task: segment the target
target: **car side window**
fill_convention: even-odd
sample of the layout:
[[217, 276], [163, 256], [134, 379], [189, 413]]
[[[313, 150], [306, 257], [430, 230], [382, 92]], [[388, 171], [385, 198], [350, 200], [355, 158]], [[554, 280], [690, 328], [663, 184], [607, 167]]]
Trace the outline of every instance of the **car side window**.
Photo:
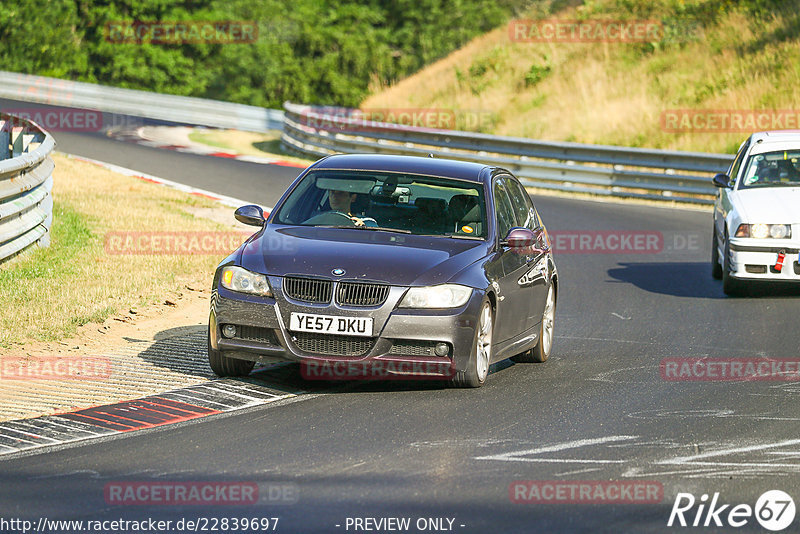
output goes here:
[[747, 152], [750, 144], [750, 139], [748, 139], [743, 145], [740, 149], [735, 158], [728, 173], [730, 177], [730, 183], [731, 185], [735, 183], [744, 158], [745, 153]]
[[506, 181], [511, 202], [516, 214], [517, 225], [525, 227], [533, 230], [537, 227], [538, 223], [535, 209], [529, 195], [518, 181], [508, 177]]
[[494, 203], [497, 220], [498, 233], [500, 238], [504, 238], [513, 227], [517, 226], [513, 208], [508, 193], [504, 178], [496, 178], [494, 181]]

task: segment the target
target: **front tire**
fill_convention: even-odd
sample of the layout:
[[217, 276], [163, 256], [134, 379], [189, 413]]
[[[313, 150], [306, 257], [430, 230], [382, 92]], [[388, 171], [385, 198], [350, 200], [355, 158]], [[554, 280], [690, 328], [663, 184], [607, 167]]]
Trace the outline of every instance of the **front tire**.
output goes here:
[[474, 344], [475, 348], [470, 358], [467, 369], [463, 371], [458, 371], [451, 381], [452, 385], [459, 387], [481, 387], [485, 382], [488, 375], [491, 360], [493, 325], [493, 312], [491, 304], [487, 299], [482, 305], [477, 324]]
[[210, 367], [215, 374], [220, 377], [238, 377], [247, 376], [253, 369], [255, 362], [226, 357], [222, 351], [214, 350], [211, 345], [210, 340], [210, 332], [207, 339], [208, 351], [208, 358]]
[[723, 277], [723, 268], [719, 260], [719, 254], [717, 237], [716, 232], [716, 226], [714, 223], [712, 231], [711, 269], [711, 274], [713, 278], [718, 280]]
[[740, 296], [743, 290], [743, 283], [731, 276], [730, 271], [731, 271], [730, 258], [730, 245], [729, 240], [726, 235], [724, 246], [724, 256], [723, 260], [724, 266], [722, 272], [723, 292], [729, 296]]
[[554, 319], [556, 304], [554, 284], [551, 281], [543, 314], [539, 334], [539, 340], [536, 346], [528, 351], [518, 355], [514, 360], [525, 363], [543, 363], [549, 358], [552, 348], [554, 336]]

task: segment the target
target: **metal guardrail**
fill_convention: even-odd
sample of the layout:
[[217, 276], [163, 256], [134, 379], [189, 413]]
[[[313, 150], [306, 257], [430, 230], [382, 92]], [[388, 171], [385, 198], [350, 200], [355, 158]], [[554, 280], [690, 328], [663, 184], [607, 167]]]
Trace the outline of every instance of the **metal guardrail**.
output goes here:
[[615, 196], [673, 200], [696, 203], [712, 203], [715, 190], [710, 181], [711, 174], [725, 171], [733, 159], [730, 155], [673, 151], [533, 140], [522, 138], [496, 136], [460, 131], [417, 128], [394, 124], [367, 121], [353, 116], [327, 114], [318, 108], [286, 102], [284, 106], [285, 111], [282, 144], [286, 149], [317, 157], [335, 153], [386, 153], [416, 155], [436, 154], [445, 157], [500, 166], [515, 172], [525, 186]]
[[283, 121], [283, 111], [200, 98], [162, 94], [31, 75], [0, 71], [0, 97], [16, 100], [108, 112], [116, 114], [148, 118], [161, 121], [262, 132], [268, 130], [281, 129]]
[[52, 188], [54, 163], [49, 156], [55, 147], [55, 142], [51, 135], [32, 122], [0, 113], [0, 263], [32, 245], [46, 246], [50, 243], [49, 232], [52, 220]]
[[205, 99], [169, 95], [0, 71], [0, 97], [61, 106], [83, 108], [162, 121], [255, 131], [283, 129], [282, 144], [289, 150], [317, 157], [339, 152], [365, 152], [422, 155], [433, 153], [446, 157], [501, 166], [514, 171], [526, 186], [557, 190], [710, 204], [715, 191], [709, 179], [713, 173], [724, 171], [734, 158], [729, 155], [673, 151], [533, 140], [524, 138], [506, 137], [451, 130], [438, 130], [367, 121], [353, 116], [328, 114], [329, 109], [286, 103], [283, 111]]

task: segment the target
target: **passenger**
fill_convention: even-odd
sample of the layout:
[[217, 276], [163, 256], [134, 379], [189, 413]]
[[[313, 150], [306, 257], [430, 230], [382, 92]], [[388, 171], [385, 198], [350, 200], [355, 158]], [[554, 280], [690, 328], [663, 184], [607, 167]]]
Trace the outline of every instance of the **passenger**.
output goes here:
[[791, 161], [785, 160], [779, 160], [777, 163], [778, 173], [778, 177], [780, 181], [784, 181], [795, 182], [800, 181], [800, 173], [796, 168]]

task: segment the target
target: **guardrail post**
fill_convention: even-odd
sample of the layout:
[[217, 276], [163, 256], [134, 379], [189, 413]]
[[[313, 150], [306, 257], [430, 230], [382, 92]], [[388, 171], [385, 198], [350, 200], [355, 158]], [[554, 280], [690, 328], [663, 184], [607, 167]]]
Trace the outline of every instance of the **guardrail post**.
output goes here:
[[8, 130], [9, 122], [4, 120], [0, 120], [0, 160], [7, 159], [10, 155], [10, 133]]

